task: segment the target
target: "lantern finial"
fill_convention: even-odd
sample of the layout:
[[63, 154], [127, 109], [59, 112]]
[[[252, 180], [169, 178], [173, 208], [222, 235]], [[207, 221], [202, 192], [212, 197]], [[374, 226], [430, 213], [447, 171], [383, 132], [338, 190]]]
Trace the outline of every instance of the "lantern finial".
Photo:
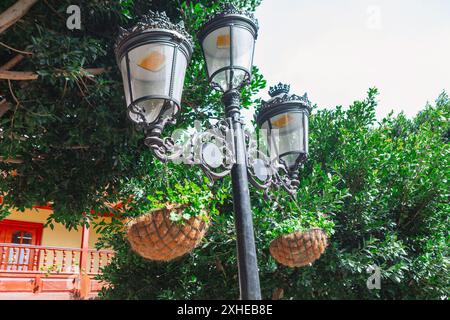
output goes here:
[[280, 83], [272, 87], [270, 87], [269, 91], [269, 95], [272, 97], [274, 97], [280, 94], [285, 93], [285, 94], [289, 93], [290, 87], [290, 85]]

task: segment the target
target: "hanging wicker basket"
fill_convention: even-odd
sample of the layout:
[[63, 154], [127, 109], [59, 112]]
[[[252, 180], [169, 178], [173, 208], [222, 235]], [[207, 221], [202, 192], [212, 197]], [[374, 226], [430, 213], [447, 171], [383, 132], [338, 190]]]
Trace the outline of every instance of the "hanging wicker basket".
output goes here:
[[182, 256], [193, 250], [200, 242], [204, 236], [209, 226], [207, 222], [200, 216], [193, 217], [183, 223], [181, 223], [170, 220], [170, 212], [175, 210], [179, 213], [184, 207], [178, 206], [171, 208], [155, 209], [148, 213], [132, 220], [128, 223], [127, 230], [127, 237], [133, 251], [147, 259], [157, 261], [169, 261]]
[[307, 265], [318, 259], [325, 250], [327, 246], [327, 237], [324, 231], [318, 228], [314, 228], [303, 232], [296, 232], [280, 236], [271, 242], [269, 250], [274, 259], [283, 265], [290, 267], [299, 267]]

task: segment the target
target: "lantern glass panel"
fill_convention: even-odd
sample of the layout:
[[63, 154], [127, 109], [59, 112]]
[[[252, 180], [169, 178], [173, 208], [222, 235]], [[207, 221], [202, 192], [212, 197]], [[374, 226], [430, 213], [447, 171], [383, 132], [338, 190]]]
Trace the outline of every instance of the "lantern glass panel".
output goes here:
[[[216, 74], [212, 80], [213, 82], [218, 84], [224, 92], [226, 92], [232, 89], [237, 88], [241, 85], [244, 80], [246, 76], [246, 72], [242, 70], [238, 69], [234, 69], [232, 73], [230, 69], [228, 69], [221, 72], [220, 71], [217, 75]], [[230, 83], [231, 73], [233, 76], [231, 80], [231, 85]]]
[[[252, 33], [248, 29], [236, 26], [232, 30], [233, 38], [233, 66], [239, 67], [244, 69], [250, 72], [252, 67], [253, 54], [255, 41]], [[237, 83], [240, 83], [244, 80], [243, 77], [245, 74], [244, 72], [240, 72], [235, 74], [236, 77], [240, 77], [240, 81]]]
[[271, 152], [273, 156], [274, 152], [279, 159], [288, 169], [295, 168], [299, 156], [303, 153], [307, 153], [307, 140], [305, 136], [307, 128], [307, 124], [308, 118], [304, 112], [289, 112], [275, 115], [269, 120], [271, 147]]
[[[231, 43], [230, 27], [226, 26], [213, 31], [207, 35], [203, 41], [202, 46], [207, 66], [209, 77], [211, 77], [214, 73], [220, 69], [228, 67], [231, 65], [230, 53]], [[224, 75], [225, 71], [216, 75], [213, 81], [224, 87], [229, 83], [229, 73]]]
[[128, 107], [131, 103], [131, 100], [129, 86], [128, 72], [127, 71], [126, 57], [123, 57], [121, 61], [120, 67], [123, 80], [124, 90], [125, 94], [126, 104]]
[[219, 85], [221, 89], [225, 92], [228, 91], [231, 86], [230, 85], [230, 70], [222, 70], [224, 71], [217, 73], [211, 81]]
[[182, 51], [178, 50], [176, 59], [176, 63], [173, 81], [173, 89], [172, 97], [175, 101], [180, 102], [181, 100], [186, 71], [187, 65], [187, 59], [185, 55], [184, 55]]
[[271, 138], [271, 134], [270, 130], [269, 121], [267, 121], [262, 124], [261, 128], [258, 133], [259, 133], [258, 150], [269, 157], [272, 161], [276, 157], [275, 153], [270, 154], [274, 149], [275, 148], [271, 147], [271, 141], [270, 143]]

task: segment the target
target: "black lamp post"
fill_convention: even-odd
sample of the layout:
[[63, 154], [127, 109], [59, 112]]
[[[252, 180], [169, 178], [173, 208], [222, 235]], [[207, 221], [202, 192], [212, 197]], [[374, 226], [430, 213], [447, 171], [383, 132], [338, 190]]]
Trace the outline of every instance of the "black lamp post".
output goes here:
[[[249, 189], [249, 181], [256, 187], [267, 191], [272, 186], [283, 187], [291, 193], [295, 192], [298, 166], [306, 160], [307, 150], [307, 120], [310, 110], [310, 104], [306, 96], [288, 95], [289, 88], [282, 84], [270, 89], [272, 99], [263, 105], [257, 117], [257, 123], [267, 135], [270, 153], [265, 153], [259, 150], [252, 152], [254, 145], [249, 134], [244, 130], [240, 112], [240, 88], [250, 82], [254, 48], [258, 27], [257, 21], [251, 13], [239, 10], [229, 3], [221, 6], [220, 11], [209, 18], [198, 34], [206, 63], [209, 81], [212, 87], [223, 92], [222, 101], [225, 107], [225, 118], [213, 126], [213, 130], [192, 134], [188, 143], [180, 149], [171, 137], [161, 137], [166, 124], [173, 123], [181, 108], [181, 95], [186, 68], [192, 53], [192, 39], [181, 24], [172, 24], [164, 13], [151, 13], [134, 27], [128, 30], [123, 29], [116, 46], [116, 57], [122, 73], [129, 117], [146, 135], [145, 143], [161, 161], [176, 160], [182, 158], [185, 163], [199, 165], [212, 182], [231, 173], [232, 180], [237, 242], [239, 277], [241, 299], [256, 300], [261, 298]], [[283, 139], [277, 140], [277, 133]]]
[[210, 83], [213, 88], [224, 92], [222, 100], [225, 106], [225, 113], [230, 122], [231, 127], [234, 133], [234, 150], [236, 162], [231, 171], [234, 205], [240, 290], [242, 299], [261, 299], [260, 286], [251, 209], [246, 160], [245, 138], [241, 120], [240, 107], [240, 94], [238, 89], [250, 81], [254, 48], [258, 28], [257, 23], [253, 16], [241, 11], [236, 10], [233, 6], [227, 6], [208, 20], [198, 34], [205, 59]]

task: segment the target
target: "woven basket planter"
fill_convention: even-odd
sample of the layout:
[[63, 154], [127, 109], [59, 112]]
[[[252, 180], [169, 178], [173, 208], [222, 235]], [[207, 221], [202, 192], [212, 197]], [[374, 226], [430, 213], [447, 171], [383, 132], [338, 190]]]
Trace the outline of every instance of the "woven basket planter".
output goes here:
[[177, 222], [170, 220], [170, 212], [174, 210], [181, 211], [181, 207], [172, 210], [166, 209], [160, 209], [154, 210], [129, 222], [127, 228], [127, 237], [133, 251], [147, 259], [157, 261], [169, 261], [182, 256], [193, 250], [200, 242], [204, 236], [209, 226], [201, 217], [193, 217], [181, 224]]
[[290, 267], [299, 267], [307, 265], [318, 259], [325, 250], [327, 246], [327, 237], [324, 231], [318, 228], [314, 228], [303, 232], [296, 232], [280, 236], [271, 242], [269, 250], [273, 258], [281, 264]]

